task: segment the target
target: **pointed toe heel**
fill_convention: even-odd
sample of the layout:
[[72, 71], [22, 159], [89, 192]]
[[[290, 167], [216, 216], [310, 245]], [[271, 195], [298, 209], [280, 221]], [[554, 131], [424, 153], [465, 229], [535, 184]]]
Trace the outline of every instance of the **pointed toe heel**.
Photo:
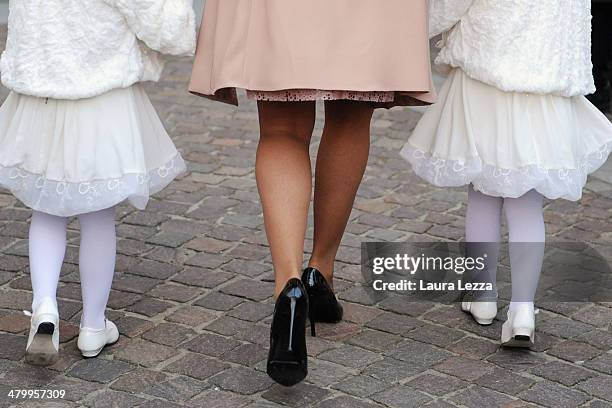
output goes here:
[[337, 323], [341, 321], [343, 316], [343, 309], [341, 305], [338, 301], [332, 289], [325, 278], [320, 271], [315, 268], [310, 267], [305, 269], [302, 275], [302, 282], [306, 288], [308, 294], [310, 311], [309, 317], [311, 328], [311, 335], [316, 338], [316, 322], [331, 323]]
[[270, 349], [267, 364], [267, 374], [276, 382], [285, 386], [292, 386], [302, 381], [308, 375], [307, 362], [307, 354], [305, 334], [306, 320], [309, 315], [309, 307], [307, 293], [300, 279], [294, 278], [289, 281], [277, 299], [274, 312], [270, 336]]

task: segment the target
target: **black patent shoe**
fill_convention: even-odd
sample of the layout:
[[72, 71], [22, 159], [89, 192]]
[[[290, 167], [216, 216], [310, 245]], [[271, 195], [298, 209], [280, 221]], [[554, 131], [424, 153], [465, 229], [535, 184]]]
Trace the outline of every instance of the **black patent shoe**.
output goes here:
[[308, 294], [310, 310], [309, 311], [309, 317], [311, 328], [311, 334], [314, 338], [316, 334], [315, 322], [336, 323], [342, 320], [343, 314], [343, 309], [341, 305], [338, 301], [333, 291], [325, 278], [316, 268], [308, 267], [304, 271], [302, 275], [302, 282], [306, 288]]
[[276, 382], [285, 386], [292, 386], [302, 381], [307, 375], [307, 354], [305, 334], [306, 320], [308, 316], [309, 304], [306, 290], [299, 278], [290, 279], [276, 301], [270, 336], [270, 348], [267, 365], [267, 373]]

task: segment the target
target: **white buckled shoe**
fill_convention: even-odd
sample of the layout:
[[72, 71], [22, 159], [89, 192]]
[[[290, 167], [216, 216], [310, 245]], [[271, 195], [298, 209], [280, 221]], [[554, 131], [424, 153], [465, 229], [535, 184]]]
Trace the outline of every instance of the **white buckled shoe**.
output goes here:
[[105, 320], [105, 328], [96, 330], [82, 327], [80, 329], [77, 345], [83, 356], [89, 358], [98, 356], [104, 347], [118, 341], [119, 337], [119, 332], [115, 324], [109, 320]]
[[461, 301], [461, 309], [465, 312], [469, 313], [478, 324], [483, 325], [489, 325], [493, 323], [493, 321], [497, 314], [497, 301]]
[[534, 306], [532, 305], [522, 304], [524, 305], [518, 305], [516, 309], [508, 312], [508, 316], [507, 321], [503, 324], [502, 329], [501, 340], [502, 346], [509, 347], [531, 348], [534, 344], [535, 326], [535, 313]]
[[56, 302], [50, 298], [44, 298], [32, 313], [26, 312], [23, 313], [31, 316], [31, 324], [28, 341], [26, 346], [25, 361], [33, 365], [46, 366], [54, 364], [59, 359], [59, 315]]

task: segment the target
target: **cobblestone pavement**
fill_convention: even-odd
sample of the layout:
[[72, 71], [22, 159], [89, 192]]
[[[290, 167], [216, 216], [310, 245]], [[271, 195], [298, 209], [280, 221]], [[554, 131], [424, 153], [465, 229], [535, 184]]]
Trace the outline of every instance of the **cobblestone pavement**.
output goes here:
[[[548, 305], [538, 316], [536, 351], [512, 351], [499, 348], [500, 319], [488, 327], [479, 327], [454, 305], [404, 303], [390, 297], [376, 304], [360, 288], [359, 243], [365, 240], [399, 241], [419, 239], [460, 240], [463, 234], [466, 193], [461, 189], [435, 189], [421, 182], [398, 156], [398, 150], [420, 114], [406, 109], [376, 112], [371, 160], [338, 258], [336, 286], [346, 309], [345, 321], [336, 325], [321, 325], [318, 338], [307, 337], [311, 372], [306, 382], [291, 389], [273, 385], [264, 372], [272, 305], [272, 271], [253, 172], [254, 154], [258, 135], [255, 106], [247, 102], [237, 109], [190, 96], [185, 91], [190, 61], [174, 59], [158, 87], [148, 89], [154, 102], [190, 166], [190, 173], [154, 198], [145, 212], [122, 206], [117, 211], [119, 241], [117, 271], [107, 316], [120, 326], [121, 341], [104, 351], [100, 358], [83, 360], [75, 348], [81, 306], [77, 264], [78, 222], [70, 223], [70, 244], [59, 290], [61, 318], [61, 360], [50, 368], [37, 368], [24, 364], [23, 358], [29, 321], [21, 312], [30, 308], [31, 295], [26, 254], [29, 211], [8, 194], [0, 194], [0, 407], [15, 405], [49, 407], [178, 407], [272, 408], [281, 406], [330, 408], [411, 407], [435, 407], [612, 406], [612, 303], [560, 303]], [[612, 257], [612, 184], [592, 179], [580, 204], [558, 201], [547, 204], [546, 219], [550, 239], [586, 241], [608, 257]], [[10, 389], [66, 389], [66, 399], [49, 402], [14, 401], [5, 397]]]

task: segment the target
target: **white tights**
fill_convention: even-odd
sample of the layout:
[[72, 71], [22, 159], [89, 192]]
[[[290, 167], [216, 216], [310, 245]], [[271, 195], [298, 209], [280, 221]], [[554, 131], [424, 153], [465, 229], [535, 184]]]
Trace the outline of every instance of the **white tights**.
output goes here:
[[[78, 215], [81, 231], [79, 262], [83, 307], [81, 326], [93, 329], [101, 329], [105, 327], [105, 313], [114, 273], [116, 253], [116, 237], [114, 217], [114, 209], [112, 208], [90, 213]], [[29, 252], [31, 276], [33, 292], [33, 311], [43, 298], [56, 299], [57, 289], [61, 270], [66, 250], [66, 236], [68, 219], [34, 211], [32, 217], [29, 235]]]
[[[512, 300], [510, 308], [514, 309], [518, 304], [525, 303], [533, 304], [541, 272], [544, 255], [545, 229], [543, 214], [543, 196], [533, 190], [518, 198], [504, 198], [488, 196], [476, 191], [470, 185], [468, 196], [468, 204], [466, 220], [466, 242], [471, 243], [496, 243], [500, 242], [502, 207], [505, 211], [509, 233], [511, 274], [512, 280]], [[498, 246], [497, 251], [488, 256], [491, 261], [488, 273], [491, 282], [495, 282], [498, 253]]]

